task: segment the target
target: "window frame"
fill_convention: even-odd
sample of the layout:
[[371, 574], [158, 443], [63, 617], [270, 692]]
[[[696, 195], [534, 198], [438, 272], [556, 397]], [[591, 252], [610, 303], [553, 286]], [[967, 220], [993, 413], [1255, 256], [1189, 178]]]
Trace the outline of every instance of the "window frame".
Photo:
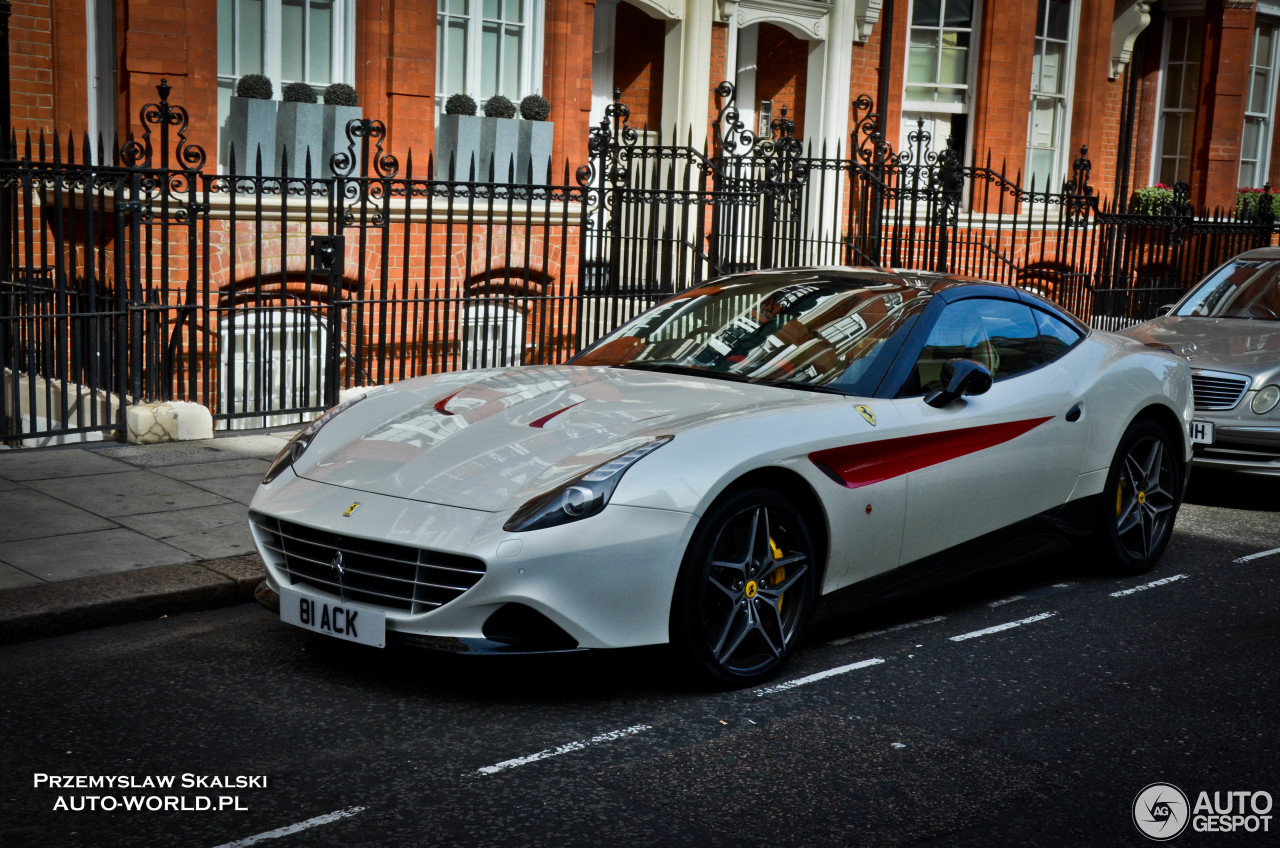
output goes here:
[[[1033, 175], [1032, 160], [1033, 150], [1053, 150], [1053, 158], [1051, 171], [1043, 186], [1037, 182], [1036, 189], [1040, 192], [1058, 193], [1067, 177], [1072, 154], [1070, 147], [1070, 131], [1073, 115], [1075, 72], [1079, 41], [1080, 0], [1067, 0], [1070, 5], [1067, 38], [1065, 42], [1053, 41], [1065, 44], [1065, 59], [1060, 74], [1065, 82], [1061, 94], [1039, 94], [1035, 86], [1037, 82], [1033, 73], [1027, 101], [1028, 107], [1026, 155], [1023, 171], [1023, 183], [1029, 186]], [[1061, 120], [1057, 128], [1057, 137], [1051, 147], [1033, 147], [1033, 130], [1035, 114], [1033, 104], [1037, 96], [1047, 96], [1058, 100]], [[1038, 25], [1035, 37], [1035, 54], [1043, 56], [1041, 43], [1050, 40], [1045, 36], [1041, 36]], [[1037, 0], [1038, 6], [1037, 14], [1039, 19], [1039, 6], [1047, 4], [1052, 0]]]
[[[1191, 33], [1195, 20], [1204, 21], [1203, 14], [1194, 15], [1170, 15], [1166, 20], [1162, 41], [1162, 54], [1158, 82], [1157, 101], [1159, 112], [1157, 130], [1155, 134], [1150, 179], [1151, 184], [1161, 183], [1171, 186], [1180, 181], [1189, 181], [1192, 163], [1192, 152], [1189, 148], [1184, 156], [1180, 144], [1178, 153], [1173, 158], [1179, 163], [1186, 161], [1186, 173], [1183, 177], [1180, 164], [1174, 167], [1175, 174], [1173, 182], [1165, 182], [1163, 168], [1166, 157], [1163, 152], [1168, 125], [1166, 119], [1167, 114], [1177, 114], [1192, 121], [1193, 128], [1198, 108], [1198, 89], [1197, 100], [1188, 110], [1185, 105], [1175, 108], [1165, 107], [1173, 43], [1173, 26], [1178, 21], [1190, 22], [1186, 32]], [[1198, 76], [1203, 65], [1204, 43], [1202, 38], [1200, 55], [1194, 64]], [[1184, 75], [1191, 63], [1184, 58], [1175, 63], [1182, 66]], [[1182, 55], [1186, 56], [1186, 47], [1184, 43]], [[1192, 137], [1192, 149], [1195, 143]]]
[[[900, 150], [915, 150], [908, 142], [909, 135], [916, 131], [918, 119], [925, 118], [925, 131], [930, 133], [931, 149], [936, 153], [946, 148], [946, 138], [938, 138], [936, 132], [939, 116], [966, 115], [965, 138], [956, 139], [965, 161], [970, 159], [974, 123], [967, 118], [973, 114], [974, 89], [981, 46], [981, 24], [984, 6], [983, 0], [974, 0], [968, 31], [970, 38], [964, 86], [954, 86], [937, 83], [912, 83], [909, 79], [912, 29], [928, 29], [939, 33], [939, 40], [935, 49], [935, 71], [941, 64], [941, 34], [948, 30], [961, 31], [965, 28], [945, 26], [946, 3], [951, 0], [941, 0], [939, 11], [939, 23], [937, 27], [915, 27], [915, 4], [914, 0], [908, 4], [906, 42], [905, 46], [902, 87], [900, 93], [901, 112], [900, 125]], [[908, 97], [908, 89], [922, 86], [964, 91], [961, 103], [913, 100]]]
[[[1249, 84], [1245, 99], [1245, 110], [1241, 136], [1240, 160], [1237, 181], [1238, 187], [1261, 188], [1269, 182], [1268, 176], [1276, 117], [1277, 79], [1280, 66], [1280, 20], [1259, 14], [1255, 19], [1249, 67]], [[1265, 69], [1267, 73], [1267, 90], [1265, 94], [1265, 103], [1268, 111], [1259, 113], [1250, 110], [1256, 73], [1257, 69]], [[1269, 26], [1271, 30], [1270, 65], [1256, 65], [1258, 31], [1261, 25]], [[1260, 124], [1257, 149], [1253, 151], [1255, 158], [1245, 160], [1245, 129], [1251, 120]], [[1254, 167], [1254, 178], [1250, 183], [1244, 180], [1246, 161], [1252, 162]]]
[[[446, 10], [447, 0], [443, 0], [437, 5], [436, 86], [435, 98], [437, 114], [442, 113], [447, 98], [458, 93], [470, 95], [478, 105], [489, 99], [480, 92], [484, 63], [480, 42], [486, 21], [510, 25], [505, 18], [491, 19], [484, 15], [483, 0], [467, 0], [469, 12], [459, 13]], [[498, 93], [504, 94], [516, 104], [526, 95], [542, 93], [542, 61], [544, 50], [545, 0], [524, 0], [524, 13], [523, 32], [521, 36], [522, 55], [517, 73], [519, 92], [507, 93], [502, 90], [502, 69], [498, 71]], [[468, 22], [465, 40], [467, 55], [464, 60], [463, 87], [460, 91], [446, 90], [447, 67], [451, 60], [448, 38], [444, 37], [443, 28], [447, 19], [464, 20]], [[504, 13], [506, 0], [499, 0], [504, 6]]]
[[[218, 101], [218, 127], [223, 128], [229, 113], [229, 100], [240, 77], [248, 73], [262, 73], [273, 82], [273, 99], [281, 101], [283, 88], [291, 82], [302, 81], [319, 88], [338, 82], [355, 84], [355, 0], [328, 0], [332, 7], [332, 39], [330, 47], [331, 78], [326, 81], [307, 79], [300, 80], [284, 79], [282, 75], [281, 49], [270, 49], [281, 44], [283, 0], [262, 0], [261, 43], [261, 69], [256, 71], [247, 70], [241, 54], [242, 0], [218, 0], [217, 38], [219, 43], [217, 75]], [[222, 66], [221, 43], [224, 38], [230, 40], [230, 69], [227, 73]], [[223, 33], [223, 4], [229, 4], [231, 11], [231, 32]], [[304, 45], [303, 60], [304, 71], [310, 73], [309, 54]], [[310, 13], [312, 0], [302, 0], [305, 20]], [[221, 161], [224, 144], [219, 143], [219, 157]], [[305, 37], [309, 40], [310, 26]]]

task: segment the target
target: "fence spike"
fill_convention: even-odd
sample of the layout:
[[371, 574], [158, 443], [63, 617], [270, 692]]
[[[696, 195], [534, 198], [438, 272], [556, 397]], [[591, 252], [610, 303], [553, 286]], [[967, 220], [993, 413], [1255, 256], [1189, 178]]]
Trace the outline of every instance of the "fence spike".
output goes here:
[[428, 155], [427, 176], [427, 181], [434, 181], [435, 167], [434, 152], [429, 151]]

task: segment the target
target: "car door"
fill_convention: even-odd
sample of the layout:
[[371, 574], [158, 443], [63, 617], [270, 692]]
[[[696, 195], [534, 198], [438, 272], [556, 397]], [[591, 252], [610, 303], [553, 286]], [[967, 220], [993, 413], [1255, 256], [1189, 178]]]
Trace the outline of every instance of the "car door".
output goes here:
[[[917, 352], [916, 367], [893, 402], [903, 436], [899, 446], [905, 458], [907, 510], [901, 558], [905, 565], [1050, 511], [1063, 504], [1074, 488], [1089, 437], [1080, 384], [1062, 362], [1049, 362], [1035, 310], [1016, 299], [976, 297], [948, 302]], [[989, 368], [995, 381], [985, 393], [963, 397], [938, 409], [924, 402], [924, 396], [937, 382], [944, 362], [956, 357], [976, 360]]]

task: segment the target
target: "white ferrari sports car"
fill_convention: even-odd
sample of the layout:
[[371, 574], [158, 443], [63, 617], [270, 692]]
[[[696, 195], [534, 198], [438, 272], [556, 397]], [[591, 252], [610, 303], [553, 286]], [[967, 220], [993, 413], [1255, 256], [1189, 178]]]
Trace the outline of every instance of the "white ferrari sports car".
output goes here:
[[1086, 540], [1119, 573], [1150, 569], [1170, 539], [1190, 460], [1191, 382], [1186, 360], [1086, 326], [1056, 307], [1018, 289], [939, 275], [834, 268], [759, 272], [726, 277], [677, 295], [612, 333], [564, 365], [444, 373], [372, 389], [328, 412], [296, 435], [272, 465], [251, 505], [251, 526], [269, 574], [264, 591], [286, 623], [375, 647], [396, 641], [456, 652], [543, 652], [668, 644], [682, 663], [711, 683], [753, 685], [779, 672], [814, 616], [833, 614], [992, 566]]

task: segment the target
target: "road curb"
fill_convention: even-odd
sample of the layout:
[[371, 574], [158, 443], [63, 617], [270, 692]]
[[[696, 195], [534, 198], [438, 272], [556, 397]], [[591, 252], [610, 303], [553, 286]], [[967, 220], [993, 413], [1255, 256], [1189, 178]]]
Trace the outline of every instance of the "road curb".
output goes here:
[[6, 590], [0, 594], [0, 645], [54, 636], [110, 625], [156, 618], [168, 615], [213, 609], [252, 600], [254, 587], [265, 577], [265, 568], [256, 553], [197, 563], [147, 567], [124, 572]]

